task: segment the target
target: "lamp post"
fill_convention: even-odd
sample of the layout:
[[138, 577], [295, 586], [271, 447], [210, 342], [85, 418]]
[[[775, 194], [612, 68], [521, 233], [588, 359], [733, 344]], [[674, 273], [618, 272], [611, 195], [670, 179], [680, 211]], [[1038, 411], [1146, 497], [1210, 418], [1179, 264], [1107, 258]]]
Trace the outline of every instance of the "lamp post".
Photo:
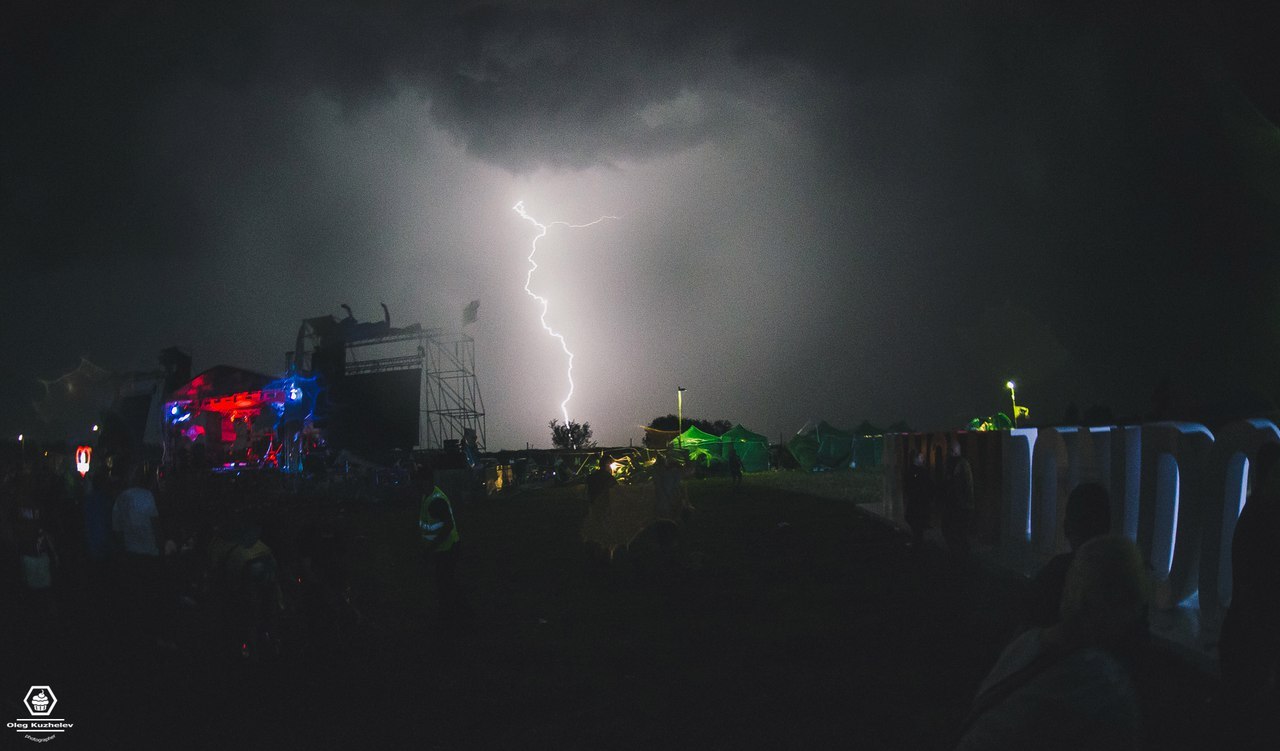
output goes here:
[[1006, 387], [1010, 391], [1012, 407], [1013, 407], [1011, 417], [1014, 427], [1017, 428], [1017, 416], [1018, 412], [1016, 399], [1015, 384], [1012, 380], [1006, 381]]
[[677, 437], [678, 447], [682, 449], [682, 434], [683, 430], [682, 423], [682, 397], [683, 393], [686, 389], [679, 385], [677, 388], [678, 414], [678, 426]]
[[17, 437], [20, 445], [20, 462], [25, 471], [25, 442], [23, 433], [19, 433]]

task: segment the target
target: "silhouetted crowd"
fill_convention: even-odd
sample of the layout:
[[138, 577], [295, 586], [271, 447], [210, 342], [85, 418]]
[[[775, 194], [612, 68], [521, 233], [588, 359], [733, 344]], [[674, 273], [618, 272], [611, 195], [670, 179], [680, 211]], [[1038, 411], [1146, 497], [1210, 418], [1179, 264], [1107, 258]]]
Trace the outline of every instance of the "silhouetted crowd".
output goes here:
[[[141, 652], [218, 647], [252, 660], [278, 652], [285, 613], [296, 614], [295, 633], [309, 632], [310, 640], [348, 638], [343, 629], [360, 621], [345, 570], [346, 543], [335, 527], [312, 523], [287, 534], [268, 508], [242, 505], [197, 513], [170, 500], [184, 491], [159, 484], [155, 471], [141, 464], [78, 476], [48, 460], [9, 468], [0, 482], [0, 585], [7, 603], [5, 623], [18, 629], [17, 642], [38, 653], [55, 645], [69, 607], [81, 615], [102, 616], [127, 647]], [[1007, 645], [982, 682], [956, 738], [958, 749], [1124, 749], [1145, 747], [1138, 678], [1153, 644], [1148, 622], [1152, 575], [1133, 541], [1112, 532], [1112, 503], [1104, 486], [1085, 482], [1072, 491], [1066, 503], [1063, 532], [1070, 550], [1049, 560], [1027, 584], [1023, 631]], [[1204, 748], [1280, 748], [1277, 670], [1280, 659], [1280, 444], [1266, 444], [1256, 454], [1249, 493], [1232, 539], [1232, 593], [1218, 645], [1220, 680], [1214, 701], [1186, 712], [1202, 714]], [[922, 548], [935, 510], [952, 563], [971, 560], [968, 526], [973, 511], [973, 474], [955, 442], [938, 478], [927, 473], [921, 455], [908, 467], [904, 495], [913, 548]], [[457, 543], [451, 508], [424, 503], [421, 523], [437, 557]], [[612, 485], [614, 479], [602, 468], [587, 485], [592, 502]], [[182, 644], [194, 637], [183, 621], [203, 620], [201, 644]]]
[[[1106, 487], [1087, 481], [1071, 491], [1064, 512], [1064, 534], [1070, 549], [1048, 561], [1027, 584], [1023, 621], [1026, 627], [1005, 649], [980, 686], [960, 733], [958, 749], [1131, 749], [1144, 747], [1144, 732], [1136, 681], [1153, 647], [1148, 616], [1153, 578], [1135, 543], [1112, 532], [1111, 502]], [[1218, 647], [1220, 679], [1216, 697], [1206, 706], [1185, 707], [1187, 713], [1198, 715], [1201, 737], [1187, 740], [1190, 745], [1212, 748], [1280, 748], [1280, 696], [1276, 682], [1280, 665], [1280, 444], [1271, 443], [1259, 449], [1247, 501], [1239, 517], [1232, 542], [1232, 597], [1222, 622]], [[973, 505], [972, 473], [955, 440], [939, 477], [928, 472], [922, 453], [914, 456], [904, 479], [905, 514], [915, 549], [923, 545], [934, 514], [941, 518], [942, 536], [953, 562], [965, 562], [969, 556], [968, 525]]]
[[[353, 602], [346, 563], [347, 543], [341, 525], [320, 519], [298, 526], [284, 523], [275, 502], [284, 494], [270, 488], [235, 487], [207, 498], [175, 476], [164, 480], [153, 466], [121, 463], [80, 476], [67, 470], [57, 457], [8, 468], [0, 482], [0, 593], [17, 607], [1, 609], [0, 622], [29, 657], [52, 656], [70, 628], [92, 623], [110, 633], [103, 642], [134, 656], [167, 651], [220, 652], [256, 660], [280, 651], [282, 631], [317, 646], [346, 637], [340, 631], [361, 617]], [[211, 483], [201, 483], [207, 497]]]

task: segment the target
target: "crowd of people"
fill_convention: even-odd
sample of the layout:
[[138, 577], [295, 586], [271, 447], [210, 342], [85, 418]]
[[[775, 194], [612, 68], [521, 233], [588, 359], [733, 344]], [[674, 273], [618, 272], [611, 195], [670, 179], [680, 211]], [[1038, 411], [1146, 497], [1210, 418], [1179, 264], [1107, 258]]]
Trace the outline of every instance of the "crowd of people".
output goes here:
[[[1136, 683], [1153, 643], [1148, 618], [1153, 576], [1133, 540], [1113, 533], [1111, 499], [1104, 485], [1089, 481], [1074, 487], [1064, 508], [1063, 531], [1069, 550], [1048, 560], [1028, 582], [1023, 610], [1024, 630], [1009, 643], [978, 689], [956, 747], [963, 750], [1016, 748], [1127, 749], [1143, 747], [1143, 726]], [[1214, 748], [1280, 748], [1280, 705], [1277, 682], [1280, 665], [1280, 444], [1269, 443], [1258, 451], [1247, 501], [1238, 520], [1232, 543], [1232, 599], [1223, 619], [1218, 646], [1220, 677], [1218, 694], [1208, 707], [1188, 707], [1187, 712], [1202, 712], [1203, 743]], [[911, 531], [913, 548], [920, 549], [935, 516], [939, 519], [945, 548], [955, 561], [967, 561], [973, 501], [973, 473], [958, 441], [952, 440], [948, 459], [937, 474], [931, 473], [921, 452], [914, 455], [904, 478], [905, 519]]]
[[[318, 613], [317, 622], [334, 623], [334, 603], [352, 604], [343, 569], [342, 535], [310, 526], [287, 542], [263, 515], [243, 507], [196, 525], [165, 503], [167, 494], [147, 465], [123, 463], [79, 477], [47, 463], [36, 463], [5, 473], [0, 490], [0, 588], [19, 605], [8, 612], [22, 630], [18, 642], [40, 648], [56, 636], [66, 603], [75, 596], [118, 618], [119, 633], [138, 650], [180, 650], [176, 619], [198, 599], [217, 602], [218, 637], [250, 658], [278, 649], [277, 622], [286, 608], [286, 592], [305, 582], [323, 584], [296, 600], [300, 610]], [[1114, 532], [1112, 503], [1105, 486], [1086, 481], [1073, 489], [1064, 508], [1063, 533], [1069, 549], [1050, 560], [1026, 583], [1022, 632], [1008, 644], [978, 689], [967, 718], [957, 732], [957, 748], [1139, 748], [1144, 740], [1138, 675], [1154, 643], [1148, 626], [1152, 573], [1132, 541]], [[1205, 742], [1215, 747], [1265, 747], [1278, 740], [1277, 672], [1280, 658], [1280, 443], [1261, 447], [1252, 468], [1250, 490], [1232, 540], [1232, 595], [1218, 642], [1220, 688], [1211, 706], [1187, 708], [1205, 713]], [[972, 561], [969, 539], [974, 500], [973, 472], [958, 442], [952, 442], [947, 460], [935, 475], [916, 454], [905, 478], [906, 515], [914, 551], [929, 547], [925, 533], [937, 518], [951, 564]], [[433, 579], [443, 626], [453, 633], [471, 628], [474, 619], [457, 572], [464, 539], [452, 504], [429, 468], [420, 468], [416, 478], [424, 582]], [[586, 480], [587, 513], [582, 536], [594, 558], [613, 558], [598, 536], [616, 525], [610, 496], [619, 491], [605, 455]], [[655, 467], [644, 522], [673, 526], [666, 547], [677, 545], [676, 528], [689, 514], [680, 467], [662, 460]], [[283, 564], [275, 553], [282, 543], [293, 553]]]
[[158, 641], [156, 604], [162, 577], [161, 556], [175, 553], [175, 543], [164, 534], [155, 497], [143, 480], [143, 467], [119, 468], [115, 473], [93, 472], [80, 477], [59, 471], [55, 461], [30, 462], [5, 474], [0, 495], [0, 545], [7, 565], [0, 583], [21, 605], [15, 611], [21, 628], [34, 642], [55, 631], [70, 591], [100, 591], [109, 588], [122, 605], [118, 610], [127, 617], [134, 633], [148, 630]]
[[[279, 649], [280, 625], [288, 597], [300, 619], [311, 612], [313, 622], [332, 622], [335, 610], [350, 610], [350, 589], [345, 574], [343, 533], [330, 525], [314, 524], [287, 530], [264, 497], [270, 494], [238, 491], [204, 505], [193, 502], [191, 490], [171, 475], [164, 483], [152, 465], [122, 462], [78, 475], [59, 466], [56, 458], [9, 467], [0, 482], [0, 593], [18, 607], [4, 609], [3, 625], [17, 631], [16, 641], [37, 653], [54, 649], [71, 625], [82, 629], [86, 618], [110, 631], [109, 644], [133, 654], [212, 649], [256, 659]], [[278, 558], [281, 547], [290, 553], [286, 562]]]

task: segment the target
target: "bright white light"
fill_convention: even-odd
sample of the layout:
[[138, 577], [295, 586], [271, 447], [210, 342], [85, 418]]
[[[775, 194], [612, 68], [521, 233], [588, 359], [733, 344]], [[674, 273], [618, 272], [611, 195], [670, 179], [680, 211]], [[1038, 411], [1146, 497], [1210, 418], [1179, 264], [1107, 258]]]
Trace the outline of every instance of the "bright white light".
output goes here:
[[530, 265], [526, 278], [524, 290], [541, 305], [540, 322], [543, 329], [552, 337], [558, 340], [567, 358], [566, 377], [568, 381], [568, 393], [560, 405], [564, 422], [569, 423], [569, 414], [566, 406], [574, 394], [574, 385], [572, 374], [574, 355], [569, 349], [564, 337], [553, 329], [546, 320], [549, 304], [548, 299], [533, 292], [529, 287], [533, 272], [539, 267], [533, 259], [537, 249], [537, 241], [547, 235], [549, 226], [562, 226], [572, 228], [583, 228], [592, 226], [608, 219], [619, 219], [615, 216], [605, 215], [585, 224], [572, 224], [562, 221], [554, 221], [544, 225], [527, 214], [522, 200], [512, 207], [520, 216], [538, 228], [538, 233], [531, 242], [531, 250], [527, 259]]

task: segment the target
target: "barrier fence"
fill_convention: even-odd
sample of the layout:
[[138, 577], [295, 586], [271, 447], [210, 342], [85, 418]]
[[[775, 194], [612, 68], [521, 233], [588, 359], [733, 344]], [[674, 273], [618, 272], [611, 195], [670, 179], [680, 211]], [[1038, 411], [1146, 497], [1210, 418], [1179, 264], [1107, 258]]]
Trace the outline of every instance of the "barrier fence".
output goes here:
[[1112, 532], [1134, 539], [1148, 564], [1155, 587], [1155, 607], [1169, 610], [1197, 595], [1199, 609], [1216, 613], [1229, 605], [1231, 594], [1231, 538], [1246, 498], [1257, 451], [1266, 442], [1280, 442], [1280, 429], [1269, 419], [1248, 419], [1225, 425], [1215, 433], [1197, 423], [1167, 422], [1127, 426], [1031, 428], [984, 432], [947, 432], [885, 435], [885, 484], [881, 507], [872, 510], [904, 526], [904, 476], [916, 451], [923, 452], [931, 472], [941, 482], [952, 437], [957, 438], [974, 471], [975, 504], [972, 530], [980, 547], [1005, 566], [1030, 573], [1052, 556], [1068, 549], [1062, 527], [1067, 497], [1078, 484], [1098, 481], [1110, 490]]

